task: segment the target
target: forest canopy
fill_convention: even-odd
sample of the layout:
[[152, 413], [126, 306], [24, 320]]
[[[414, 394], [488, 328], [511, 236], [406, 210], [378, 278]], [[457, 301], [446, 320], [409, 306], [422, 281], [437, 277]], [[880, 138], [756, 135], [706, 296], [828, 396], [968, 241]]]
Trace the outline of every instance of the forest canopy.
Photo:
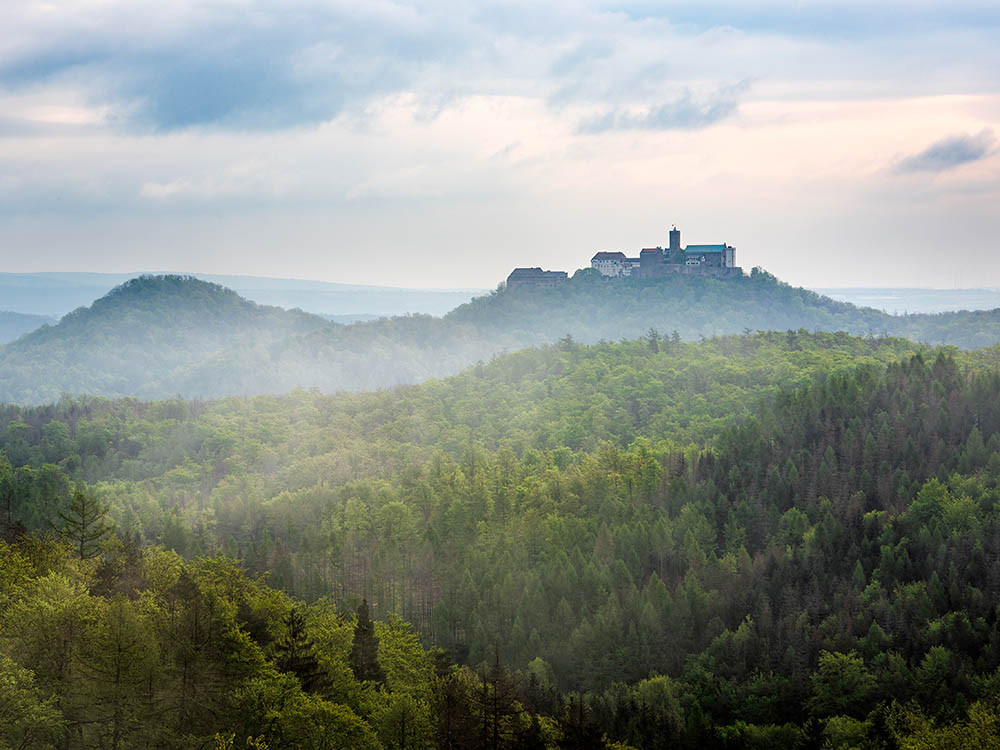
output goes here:
[[[68, 735], [71, 747], [146, 741], [150, 747], [198, 741], [282, 743], [329, 725], [375, 747], [523, 747], [940, 747], [945, 740], [984, 746], [996, 738], [1000, 653], [1000, 546], [1000, 379], [996, 349], [929, 348], [900, 339], [797, 331], [726, 336], [691, 344], [651, 329], [638, 341], [585, 345], [570, 338], [474, 366], [449, 379], [373, 393], [328, 395], [312, 392], [213, 401], [68, 399], [40, 407], [6, 406], [0, 414], [0, 494], [8, 530], [47, 530], [85, 497], [97, 502], [114, 528], [92, 558], [84, 547], [25, 536], [3, 548], [0, 663], [34, 745], [45, 748]], [[130, 632], [156, 647], [122, 672], [148, 689], [113, 690], [96, 677]], [[213, 624], [195, 662], [175, 629], [192, 617]], [[76, 635], [60, 663], [41, 660], [39, 638], [56, 639], [64, 626]], [[141, 733], [168, 704], [176, 723]], [[407, 656], [396, 664], [384, 653], [404, 642]], [[250, 714], [271, 716], [267, 725], [245, 721]], [[103, 718], [81, 729], [82, 716]], [[53, 613], [37, 623], [27, 613]]]

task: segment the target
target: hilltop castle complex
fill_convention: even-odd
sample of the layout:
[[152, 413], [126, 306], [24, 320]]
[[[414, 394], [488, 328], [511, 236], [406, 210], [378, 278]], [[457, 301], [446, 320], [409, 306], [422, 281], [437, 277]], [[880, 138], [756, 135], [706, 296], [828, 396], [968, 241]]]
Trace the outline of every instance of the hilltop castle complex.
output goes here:
[[[742, 276], [742, 269], [735, 265], [735, 248], [727, 244], [691, 245], [681, 248], [680, 230], [673, 226], [669, 233], [669, 244], [667, 248], [643, 248], [637, 257], [628, 257], [622, 252], [601, 251], [596, 253], [591, 260], [591, 267], [604, 277], [623, 277], [658, 278], [673, 274], [707, 275], [719, 277]], [[515, 268], [507, 280], [507, 289], [523, 287], [550, 288], [567, 279], [567, 273], [562, 271], [543, 271], [540, 267], [528, 268]]]

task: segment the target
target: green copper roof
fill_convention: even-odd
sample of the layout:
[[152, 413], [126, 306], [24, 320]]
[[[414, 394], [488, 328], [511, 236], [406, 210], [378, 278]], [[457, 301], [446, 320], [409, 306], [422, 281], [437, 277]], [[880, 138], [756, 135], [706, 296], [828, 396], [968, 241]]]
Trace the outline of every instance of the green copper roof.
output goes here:
[[694, 245], [686, 245], [685, 252], [689, 254], [722, 253], [726, 248], [726, 244], [716, 244]]

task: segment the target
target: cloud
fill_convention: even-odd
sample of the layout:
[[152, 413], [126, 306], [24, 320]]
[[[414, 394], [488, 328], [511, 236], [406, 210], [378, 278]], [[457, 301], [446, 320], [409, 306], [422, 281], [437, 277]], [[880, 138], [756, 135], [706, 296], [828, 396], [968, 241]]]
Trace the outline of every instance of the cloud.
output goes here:
[[[153, 134], [195, 128], [238, 131], [273, 131], [327, 122], [345, 113], [355, 117], [381, 98], [417, 93], [428, 104], [419, 114], [431, 120], [471, 95], [535, 96], [556, 110], [582, 106], [566, 116], [573, 122], [584, 111], [604, 112], [579, 128], [584, 132], [629, 129], [699, 128], [734, 114], [743, 93], [725, 91], [724, 82], [747, 78], [767, 83], [794, 81], [805, 92], [830, 82], [850, 90], [879, 87], [894, 96], [935, 87], [994, 91], [1000, 83], [1000, 50], [994, 42], [1000, 13], [981, 0], [960, 0], [956, 3], [891, 0], [889, 9], [859, 0], [800, 2], [789, 0], [681, 0], [665, 3], [648, 0], [469, 0], [173, 0], [168, 3], [138, 3], [133, 0], [66, 1], [4, 0], [4, 34], [0, 35], [0, 94], [42, 94], [58, 105], [63, 91], [71, 91], [72, 103], [102, 113], [106, 128]], [[28, 122], [4, 107], [4, 129], [31, 130]], [[957, 59], [953, 51], [959, 46], [970, 53]], [[696, 93], [720, 89], [702, 100]], [[872, 70], [884, 72], [873, 82]]]
[[614, 45], [611, 40], [598, 38], [591, 38], [574, 46], [571, 50], [559, 56], [553, 63], [551, 67], [552, 74], [560, 76], [573, 73], [581, 66], [610, 57], [614, 51]]
[[929, 172], [943, 172], [967, 163], [980, 160], [994, 153], [997, 138], [991, 129], [987, 128], [975, 135], [963, 134], [952, 135], [937, 141], [918, 153], [901, 159], [895, 166], [894, 171], [898, 173]]
[[728, 26], [748, 31], [771, 33], [826, 39], [849, 39], [905, 36], [931, 29], [948, 29], [974, 27], [996, 29], [1000, 24], [1000, 8], [984, 0], [952, 0], [948, 2], [935, 2], [931, 0], [884, 0], [874, 3], [869, 0], [727, 0], [676, 0], [666, 3], [661, 0], [600, 0], [602, 7], [618, 10], [633, 19], [668, 18], [673, 24], [701, 30], [722, 26]]
[[107, 0], [93, 16], [85, 8], [69, 6], [57, 15], [47, 14], [27, 0], [14, 0], [9, 36], [22, 40], [12, 48], [0, 45], [0, 90], [21, 91], [71, 85], [90, 101], [109, 105], [118, 114], [119, 124], [134, 128], [165, 131], [207, 125], [238, 129], [275, 129], [330, 120], [350, 102], [361, 102], [411, 86], [431, 63], [460, 57], [467, 43], [460, 30], [443, 23], [434, 10], [419, 11], [404, 4], [377, 0], [361, 4], [294, 0], [284, 3], [255, 0], [237, 3], [177, 0], [158, 11], [142, 4], [149, 17], [137, 17], [134, 2]]
[[615, 108], [578, 123], [577, 133], [596, 134], [617, 130], [695, 130], [711, 126], [733, 115], [737, 110], [740, 100], [750, 88], [750, 81], [744, 80], [737, 84], [720, 88], [702, 99], [696, 99], [690, 90], [685, 88], [679, 96], [673, 100], [638, 112], [625, 108]]

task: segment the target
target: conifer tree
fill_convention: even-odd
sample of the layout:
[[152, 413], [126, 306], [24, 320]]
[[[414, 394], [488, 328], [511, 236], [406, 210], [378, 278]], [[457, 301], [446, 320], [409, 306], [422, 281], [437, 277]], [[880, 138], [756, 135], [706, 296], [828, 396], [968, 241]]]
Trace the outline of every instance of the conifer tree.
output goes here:
[[278, 646], [277, 666], [280, 670], [296, 674], [304, 691], [311, 693], [321, 693], [330, 683], [329, 678], [322, 668], [315, 654], [314, 644], [308, 637], [305, 627], [305, 619], [298, 609], [293, 607], [285, 621], [288, 631], [287, 636]]
[[73, 491], [67, 510], [57, 513], [62, 523], [58, 530], [62, 537], [72, 545], [81, 559], [90, 559], [100, 554], [100, 544], [111, 531], [111, 526], [106, 517], [106, 510], [92, 493], [78, 485]]
[[379, 641], [374, 632], [374, 626], [370, 618], [367, 600], [363, 599], [361, 604], [357, 611], [357, 618], [350, 657], [350, 666], [356, 678], [360, 681], [369, 681], [381, 684], [385, 682], [385, 675], [378, 661], [378, 649]]

